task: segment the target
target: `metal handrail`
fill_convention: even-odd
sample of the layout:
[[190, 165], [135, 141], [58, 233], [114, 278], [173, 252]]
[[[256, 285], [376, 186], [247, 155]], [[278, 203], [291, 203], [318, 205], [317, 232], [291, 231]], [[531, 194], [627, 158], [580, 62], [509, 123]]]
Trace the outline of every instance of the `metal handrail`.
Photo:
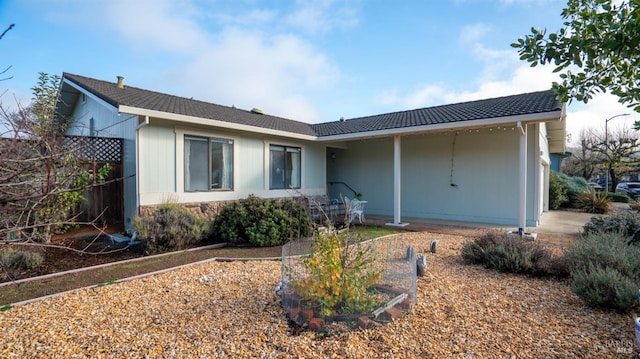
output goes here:
[[354, 193], [354, 196], [358, 196], [359, 192], [358, 192], [351, 187], [347, 184], [345, 182], [339, 181], [332, 181], [327, 183], [330, 185], [339, 184], [345, 185], [344, 186], [346, 187]]

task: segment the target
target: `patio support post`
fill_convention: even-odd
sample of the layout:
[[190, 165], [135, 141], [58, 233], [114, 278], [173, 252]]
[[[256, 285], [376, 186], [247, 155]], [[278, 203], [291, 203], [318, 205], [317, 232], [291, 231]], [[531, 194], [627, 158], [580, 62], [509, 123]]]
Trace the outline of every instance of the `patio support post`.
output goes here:
[[519, 146], [519, 209], [518, 224], [519, 222], [518, 234], [522, 237], [525, 232], [526, 224], [526, 193], [527, 185], [526, 181], [527, 173], [527, 125], [520, 122], [517, 125], [520, 131]]
[[394, 138], [394, 219], [393, 223], [388, 223], [385, 225], [396, 226], [405, 226], [409, 223], [402, 223], [401, 220], [401, 157], [401, 136], [397, 135]]

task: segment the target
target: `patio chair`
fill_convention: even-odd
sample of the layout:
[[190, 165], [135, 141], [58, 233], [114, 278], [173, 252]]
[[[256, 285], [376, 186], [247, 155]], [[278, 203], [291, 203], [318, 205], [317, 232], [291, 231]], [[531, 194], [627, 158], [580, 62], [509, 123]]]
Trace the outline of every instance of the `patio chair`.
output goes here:
[[365, 219], [364, 216], [364, 206], [366, 202], [364, 201], [360, 201], [356, 199], [354, 199], [350, 201], [350, 224], [356, 217], [358, 218], [360, 223], [363, 223]]

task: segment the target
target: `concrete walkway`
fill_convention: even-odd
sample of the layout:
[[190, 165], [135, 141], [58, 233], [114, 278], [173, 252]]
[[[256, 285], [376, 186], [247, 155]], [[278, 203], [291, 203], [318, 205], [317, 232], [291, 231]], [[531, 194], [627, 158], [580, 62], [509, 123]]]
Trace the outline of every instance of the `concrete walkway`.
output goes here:
[[[594, 215], [594, 214], [563, 210], [556, 210], [543, 213], [541, 220], [539, 227], [526, 227], [527, 232], [576, 236], [581, 232], [583, 227]], [[434, 220], [414, 218], [403, 218], [402, 221], [410, 224], [405, 229], [414, 230], [432, 230], [437, 229], [450, 228], [459, 230], [496, 229], [517, 230], [517, 226], [504, 226], [481, 223], [438, 220]], [[393, 221], [391, 217], [377, 216], [372, 216], [366, 215], [366, 224], [382, 225]], [[627, 210], [630, 208], [628, 203], [613, 203], [614, 211]]]

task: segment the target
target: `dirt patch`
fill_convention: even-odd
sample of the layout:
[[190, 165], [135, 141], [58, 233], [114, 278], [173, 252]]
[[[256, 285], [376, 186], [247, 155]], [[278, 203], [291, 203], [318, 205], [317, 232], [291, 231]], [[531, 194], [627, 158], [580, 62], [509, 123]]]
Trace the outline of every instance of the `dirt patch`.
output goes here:
[[37, 268], [11, 271], [10, 275], [0, 270], [0, 283], [15, 280], [33, 277], [103, 264], [141, 257], [145, 255], [139, 246], [131, 247], [117, 244], [105, 236], [97, 236], [85, 230], [70, 232], [68, 236], [57, 236], [52, 239], [50, 246], [68, 247], [77, 250], [83, 250], [88, 253], [81, 253], [63, 248], [28, 245], [13, 244], [9, 247], [20, 250], [26, 250], [40, 253], [45, 260]]

